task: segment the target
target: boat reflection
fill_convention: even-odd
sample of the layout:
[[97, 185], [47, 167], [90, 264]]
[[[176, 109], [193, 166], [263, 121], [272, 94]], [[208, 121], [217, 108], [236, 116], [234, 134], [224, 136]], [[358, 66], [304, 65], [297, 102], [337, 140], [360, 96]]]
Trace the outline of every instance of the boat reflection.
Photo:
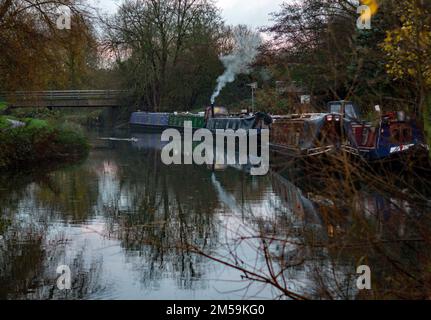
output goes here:
[[[310, 173], [299, 168], [273, 172], [264, 177], [250, 176], [248, 167], [233, 166], [163, 165], [160, 159], [163, 146], [159, 134], [132, 134], [138, 140], [122, 141], [108, 141], [110, 147], [93, 149], [87, 162], [74, 167], [10, 177], [0, 177], [0, 298], [102, 299], [107, 298], [169, 299], [302, 298], [329, 299], [422, 298], [429, 293], [431, 255], [427, 247], [431, 225], [429, 219], [430, 208], [425, 196], [414, 201], [408, 190], [393, 191], [377, 190], [370, 184], [354, 184], [354, 193], [342, 178], [329, 176], [321, 180], [312, 178]], [[359, 291], [356, 286], [356, 267], [363, 264], [369, 265], [373, 273], [373, 291]], [[58, 291], [56, 267], [63, 264], [71, 266], [74, 281], [71, 292]]]

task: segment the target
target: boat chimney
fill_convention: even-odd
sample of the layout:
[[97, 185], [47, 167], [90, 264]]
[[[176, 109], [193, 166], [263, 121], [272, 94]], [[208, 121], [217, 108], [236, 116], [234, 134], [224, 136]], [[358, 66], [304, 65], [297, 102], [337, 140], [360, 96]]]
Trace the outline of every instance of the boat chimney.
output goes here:
[[215, 105], [213, 102], [211, 105], [211, 115], [213, 119], [215, 115]]

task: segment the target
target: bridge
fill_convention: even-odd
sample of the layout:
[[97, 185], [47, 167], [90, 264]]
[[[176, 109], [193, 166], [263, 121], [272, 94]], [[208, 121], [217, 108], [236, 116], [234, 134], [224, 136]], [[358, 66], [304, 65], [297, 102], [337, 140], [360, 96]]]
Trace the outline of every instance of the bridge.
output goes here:
[[7, 104], [9, 108], [90, 108], [113, 107], [119, 107], [121, 103], [121, 98], [125, 96], [126, 92], [118, 90], [72, 90], [68, 91], [35, 91], [3, 92], [0, 95]]

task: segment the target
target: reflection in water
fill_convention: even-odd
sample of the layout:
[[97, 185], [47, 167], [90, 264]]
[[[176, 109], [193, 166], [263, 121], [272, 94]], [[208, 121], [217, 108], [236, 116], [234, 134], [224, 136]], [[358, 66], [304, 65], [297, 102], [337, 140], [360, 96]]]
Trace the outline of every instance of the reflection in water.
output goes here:
[[[410, 202], [402, 194], [386, 196], [377, 190], [362, 187], [351, 193], [330, 186], [330, 179], [308, 181], [305, 172], [272, 173], [265, 177], [253, 177], [240, 168], [209, 168], [205, 166], [183, 165], [166, 166], [161, 164], [160, 153], [163, 145], [158, 134], [132, 134], [138, 139], [129, 141], [96, 140], [96, 147], [84, 164], [53, 172], [0, 178], [0, 298], [60, 299], [149, 298], [179, 299], [284, 298], [348, 299], [367, 298], [420, 298], [429, 295], [429, 279], [430, 257], [425, 241], [429, 236], [429, 208], [424, 201]], [[356, 266], [369, 264], [373, 272], [373, 292], [363, 292], [356, 288]], [[68, 265], [73, 273], [71, 291], [59, 291], [56, 286], [58, 265]]]

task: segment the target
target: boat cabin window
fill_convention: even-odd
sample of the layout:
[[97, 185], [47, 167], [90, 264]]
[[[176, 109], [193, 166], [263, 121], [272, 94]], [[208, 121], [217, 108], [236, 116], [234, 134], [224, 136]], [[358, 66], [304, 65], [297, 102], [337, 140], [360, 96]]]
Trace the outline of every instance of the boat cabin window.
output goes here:
[[409, 127], [403, 124], [401, 125], [397, 124], [393, 124], [390, 128], [391, 142], [396, 144], [401, 143], [408, 143], [412, 141], [413, 137], [412, 129]]
[[331, 103], [330, 106], [330, 113], [337, 113], [344, 114], [346, 118], [357, 119], [359, 118], [359, 116], [355, 107], [352, 103], [348, 103], [344, 104], [344, 111], [343, 108], [343, 104], [339, 102], [340, 103]]

